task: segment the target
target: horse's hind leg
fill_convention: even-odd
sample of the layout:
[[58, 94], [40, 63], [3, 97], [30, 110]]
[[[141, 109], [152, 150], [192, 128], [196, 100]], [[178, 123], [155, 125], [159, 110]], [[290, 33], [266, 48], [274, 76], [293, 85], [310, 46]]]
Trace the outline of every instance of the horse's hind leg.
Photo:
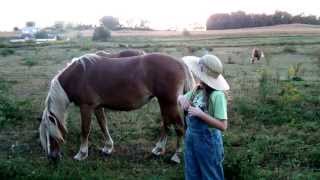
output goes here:
[[114, 146], [113, 145], [113, 141], [109, 133], [109, 132], [105, 115], [104, 110], [103, 108], [97, 108], [95, 111], [95, 115], [97, 119], [100, 126], [101, 130], [103, 133], [105, 140], [105, 144], [103, 148], [102, 149], [102, 153], [106, 155], [110, 155], [112, 152]]
[[82, 105], [80, 106], [81, 118], [81, 143], [79, 152], [74, 156], [75, 161], [76, 160], [83, 160], [87, 158], [88, 154], [88, 137], [90, 132], [91, 126], [91, 115], [93, 111], [93, 108], [87, 105]]

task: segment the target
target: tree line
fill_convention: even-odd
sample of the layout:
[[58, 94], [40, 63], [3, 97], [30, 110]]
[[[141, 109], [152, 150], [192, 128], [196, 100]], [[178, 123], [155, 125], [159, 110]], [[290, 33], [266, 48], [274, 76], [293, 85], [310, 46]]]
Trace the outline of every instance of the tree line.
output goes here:
[[258, 27], [276, 25], [283, 24], [287, 24], [298, 23], [305, 24], [320, 25], [320, 18], [314, 15], [310, 15], [306, 16], [303, 14], [295, 15], [291, 15], [290, 13], [283, 11], [277, 11], [273, 14], [269, 15], [263, 14], [247, 14], [241, 10], [236, 12], [228, 13], [220, 13], [211, 15], [207, 20], [206, 26], [207, 30], [222, 29], [233, 29], [237, 28]]

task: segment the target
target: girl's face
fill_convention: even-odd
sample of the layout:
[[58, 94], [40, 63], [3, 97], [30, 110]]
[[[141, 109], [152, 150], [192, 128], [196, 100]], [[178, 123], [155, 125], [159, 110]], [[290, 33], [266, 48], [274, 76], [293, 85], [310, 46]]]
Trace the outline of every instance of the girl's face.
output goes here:
[[200, 81], [199, 85], [201, 88], [205, 88], [207, 85], [202, 81]]

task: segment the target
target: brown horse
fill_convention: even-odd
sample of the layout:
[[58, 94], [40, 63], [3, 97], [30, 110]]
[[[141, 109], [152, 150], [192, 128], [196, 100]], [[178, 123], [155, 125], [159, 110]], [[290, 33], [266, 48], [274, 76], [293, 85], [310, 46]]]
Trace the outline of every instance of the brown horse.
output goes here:
[[102, 56], [112, 58], [128, 57], [144, 55], [147, 54], [143, 51], [141, 50], [129, 49], [125, 49], [127, 50], [123, 50], [118, 53], [111, 53], [104, 51], [99, 51], [94, 54], [96, 54], [100, 56]]
[[193, 87], [192, 81], [189, 81], [190, 76], [189, 72], [184, 63], [167, 55], [154, 53], [140, 56], [121, 58], [110, 58], [93, 54], [89, 54], [73, 60], [70, 64], [52, 79], [50, 88], [46, 100], [41, 122], [39, 127], [41, 143], [47, 154], [50, 159], [59, 159], [60, 155], [60, 147], [63, 142], [67, 131], [65, 123], [67, 106], [72, 102], [80, 107], [81, 117], [81, 143], [79, 152], [73, 158], [77, 160], [82, 160], [88, 157], [88, 140], [91, 124], [91, 117], [94, 112], [105, 138], [105, 144], [101, 152], [107, 154], [111, 154], [113, 147], [113, 141], [109, 133], [105, 116], [104, 108], [123, 111], [127, 111], [139, 108], [148, 102], [154, 97], [157, 97], [161, 109], [162, 119], [160, 139], [152, 151], [153, 154], [158, 155], [164, 154], [167, 138], [167, 134], [169, 125], [173, 124], [177, 135], [176, 150], [172, 158], [173, 161], [180, 162], [179, 155], [181, 151], [180, 145], [183, 134], [183, 122], [179, 114], [177, 100], [178, 95], [183, 93], [183, 89], [187, 90]]

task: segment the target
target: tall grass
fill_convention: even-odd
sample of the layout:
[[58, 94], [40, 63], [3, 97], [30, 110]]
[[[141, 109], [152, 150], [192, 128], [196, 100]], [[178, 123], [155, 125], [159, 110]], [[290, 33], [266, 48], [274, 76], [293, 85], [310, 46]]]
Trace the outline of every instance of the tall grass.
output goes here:
[[0, 129], [7, 126], [8, 125], [16, 125], [20, 123], [25, 119], [29, 119], [32, 115], [31, 110], [32, 106], [30, 101], [26, 100], [18, 100], [11, 94], [10, 93], [10, 84], [7, 80], [0, 79]]

